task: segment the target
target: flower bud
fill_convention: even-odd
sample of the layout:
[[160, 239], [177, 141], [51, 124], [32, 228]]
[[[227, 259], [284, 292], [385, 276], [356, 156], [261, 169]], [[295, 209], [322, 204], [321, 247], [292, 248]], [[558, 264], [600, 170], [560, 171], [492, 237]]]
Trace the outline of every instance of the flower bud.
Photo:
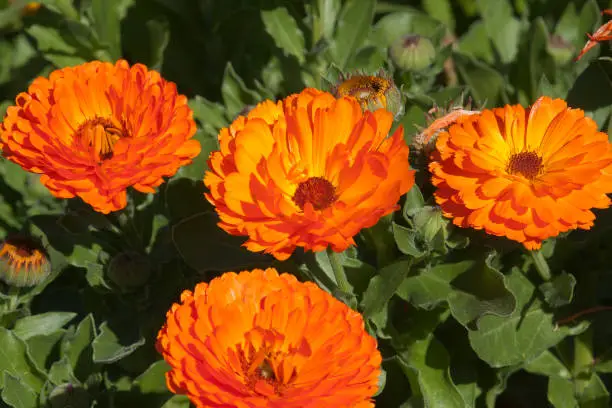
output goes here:
[[130, 291], [144, 285], [148, 280], [151, 274], [151, 265], [147, 257], [137, 252], [131, 251], [126, 251], [118, 254], [111, 259], [108, 270], [108, 275], [111, 280], [124, 291]]
[[375, 75], [355, 74], [341, 75], [332, 92], [336, 97], [351, 96], [355, 97], [359, 102], [363, 110], [374, 111], [378, 109], [385, 109], [397, 116], [403, 111], [401, 94], [391, 77], [382, 70]]
[[[42, 3], [38, 2], [29, 2], [23, 7], [22, 11], [22, 15], [32, 15], [36, 13], [40, 8]], [[15, 1], [13, 0], [9, 0], [9, 3], [13, 3]]]
[[48, 277], [51, 272], [51, 265], [45, 250], [40, 240], [30, 236], [22, 235], [14, 235], [6, 239], [0, 246], [0, 279], [10, 285], [18, 287], [29, 287], [37, 285]]
[[416, 213], [413, 218], [415, 226], [421, 233], [424, 240], [429, 243], [433, 242], [437, 235], [441, 232], [445, 240], [448, 236], [446, 229], [448, 222], [443, 216], [441, 210], [437, 207], [429, 206], [425, 206]]
[[557, 64], [562, 65], [567, 63], [572, 60], [575, 51], [573, 45], [567, 41], [562, 37], [558, 35], [551, 35], [548, 40], [547, 47], [547, 51], [549, 55], [551, 55]]
[[408, 35], [399, 39], [391, 46], [389, 51], [392, 61], [401, 69], [409, 71], [420, 71], [426, 68], [432, 64], [436, 55], [436, 51], [433, 44], [428, 38], [417, 35]]

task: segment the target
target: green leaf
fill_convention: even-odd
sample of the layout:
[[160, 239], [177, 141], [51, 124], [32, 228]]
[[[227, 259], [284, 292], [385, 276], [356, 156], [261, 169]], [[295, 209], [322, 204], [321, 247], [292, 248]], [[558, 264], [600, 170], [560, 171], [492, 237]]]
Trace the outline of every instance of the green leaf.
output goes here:
[[66, 356], [77, 378], [83, 380], [91, 373], [93, 365], [92, 354], [93, 356], [92, 342], [96, 336], [95, 323], [92, 315], [89, 314], [79, 323], [74, 332], [66, 336], [62, 343], [62, 355]]
[[507, 0], [497, 0], [494, 2], [487, 0], [476, 0], [487, 32], [498, 52], [503, 63], [508, 63], [514, 60], [518, 50], [519, 41], [521, 26], [520, 22], [513, 14], [513, 9], [511, 3]]
[[574, 288], [576, 284], [576, 278], [572, 275], [564, 272], [554, 277], [553, 281], [546, 282], [540, 285], [539, 288], [548, 304], [552, 307], [557, 308], [571, 303], [573, 298]]
[[414, 229], [404, 227], [394, 222], [392, 226], [393, 235], [398, 248], [402, 253], [416, 258], [421, 257], [426, 254], [426, 249], [420, 239], [420, 235], [418, 231]]
[[304, 63], [305, 59], [305, 45], [304, 36], [302, 32], [299, 28], [296, 21], [290, 14], [285, 7], [279, 7], [272, 10], [265, 10], [261, 11], [261, 16], [266, 30], [274, 40], [277, 46], [283, 50], [287, 55], [291, 55], [297, 58], [300, 63]]
[[172, 227], [172, 239], [179, 253], [188, 265], [199, 271], [216, 270], [221, 271], [234, 270], [247, 267], [256, 263], [264, 264], [272, 258], [267, 255], [250, 252], [242, 246], [244, 238], [230, 235], [217, 227], [218, 217], [213, 211], [206, 211], [182, 220]]
[[548, 400], [555, 408], [578, 408], [579, 406], [574, 394], [574, 388], [573, 384], [570, 380], [557, 377], [549, 377], [548, 390], [547, 394]]
[[525, 365], [525, 370], [532, 373], [552, 377], [556, 377], [566, 379], [571, 379], [572, 376], [570, 372], [560, 360], [551, 352], [547, 350]]
[[[569, 106], [583, 109], [587, 111], [592, 111], [612, 105], [612, 61], [600, 59], [592, 62], [579, 76], [568, 93], [567, 98], [567, 102]], [[591, 92], [596, 88], [599, 92]]]
[[580, 23], [580, 19], [575, 4], [570, 2], [567, 5], [563, 13], [555, 26], [554, 34], [561, 36], [565, 40], [572, 43], [576, 46], [580, 47], [585, 43], [584, 32], [578, 32], [578, 27]]
[[196, 95], [194, 98], [189, 100], [189, 105], [194, 113], [194, 119], [198, 122], [200, 126], [208, 135], [216, 137], [221, 128], [228, 126], [228, 121], [225, 115], [225, 110], [223, 106], [215, 102], [212, 102], [203, 97]]
[[460, 38], [458, 42], [458, 50], [464, 55], [479, 59], [490, 64], [494, 63], [495, 59], [491, 42], [487, 39], [487, 31], [483, 22], [479, 20], [470, 25], [467, 32], [462, 36]]
[[21, 379], [12, 375], [7, 372], [4, 372], [3, 381], [4, 385], [1, 396], [3, 401], [13, 408], [38, 408], [38, 396], [33, 390], [21, 381]]
[[168, 21], [164, 20], [163, 21], [157, 20], [148, 20], [146, 23], [146, 27], [149, 33], [151, 53], [148, 65], [149, 68], [157, 71], [161, 71], [164, 60], [164, 53], [170, 41], [170, 27]]
[[489, 315], [482, 316], [478, 321], [478, 330], [469, 330], [469, 338], [474, 350], [485, 362], [494, 367], [507, 366], [524, 362], [528, 363], [549, 348], [555, 345], [568, 335], [573, 335], [583, 331], [589, 326], [586, 322], [573, 328], [563, 327], [556, 327], [552, 315], [544, 311], [541, 303], [535, 295], [535, 289], [533, 285], [517, 268], [513, 268], [511, 273], [505, 277], [506, 286], [513, 294], [517, 302], [515, 310], [510, 317], [504, 317]]
[[347, 0], [342, 9], [338, 21], [334, 39], [331, 44], [330, 50], [333, 62], [342, 69], [346, 69], [349, 59], [362, 44], [369, 34], [370, 27], [374, 14], [375, 0]]
[[61, 328], [75, 317], [77, 313], [69, 312], [48, 312], [32, 316], [25, 317], [17, 321], [13, 329], [13, 333], [22, 339], [26, 340], [34, 336], [51, 334]]
[[45, 0], [41, 2], [45, 5], [44, 6], [57, 11], [61, 14], [68, 19], [75, 20], [79, 18], [78, 10], [74, 6], [72, 0]]
[[578, 398], [580, 408], [610, 408], [610, 397], [606, 385], [602, 380], [600, 376], [596, 374], [592, 374], [590, 379], [583, 393]]
[[235, 71], [231, 63], [228, 61], [224, 74], [221, 87], [221, 92], [223, 100], [227, 110], [227, 117], [232, 119], [248, 105], [257, 103], [262, 98], [254, 91], [248, 89], [241, 78]]
[[47, 362], [52, 352], [55, 347], [65, 334], [65, 330], [58, 330], [47, 335], [39, 335], [28, 338], [26, 342], [27, 352], [30, 359], [36, 368], [41, 372], [47, 372]]
[[70, 362], [66, 356], [64, 356], [59, 360], [53, 363], [49, 371], [49, 380], [57, 386], [66, 383], [74, 383], [78, 384], [78, 380], [75, 376]]
[[421, 270], [419, 274], [415, 276], [411, 276], [403, 280], [396, 292], [397, 295], [415, 306], [423, 308], [431, 308], [446, 300], [453, 290], [451, 283], [458, 276], [474, 267], [475, 262], [470, 260], [460, 262], [451, 264], [441, 264]]
[[598, 362], [594, 365], [594, 369], [596, 372], [605, 373], [612, 373], [612, 359], [608, 359], [603, 361]]
[[175, 395], [166, 402], [161, 408], [188, 408], [191, 406], [188, 397], [184, 395]]
[[494, 385], [488, 390], [485, 397], [486, 403], [487, 408], [497, 408], [496, 400], [499, 395], [503, 393], [506, 388], [508, 380], [512, 374], [519, 370], [519, 366], [510, 366], [501, 368], [496, 372], [496, 381]]
[[317, 0], [314, 4], [315, 8], [313, 26], [313, 34], [315, 38], [315, 42], [319, 40], [322, 37], [329, 40], [333, 35], [336, 23], [336, 19], [340, 10], [341, 2], [340, 0]]
[[423, 0], [423, 6], [427, 13], [437, 20], [442, 22], [448, 27], [451, 32], [453, 32], [455, 27], [455, 19], [451, 5], [451, 0]]
[[454, 57], [456, 63], [457, 69], [463, 80], [468, 84], [470, 91], [476, 102], [484, 104], [486, 101], [486, 106], [496, 106], [501, 96], [504, 96], [506, 82], [503, 76], [497, 71], [478, 60], [457, 54]]
[[364, 317], [369, 318], [382, 310], [394, 294], [410, 270], [413, 260], [400, 260], [383, 268], [379, 271], [379, 275], [372, 278], [368, 287], [364, 294], [361, 304]]
[[431, 312], [423, 315], [422, 324], [417, 321], [411, 332], [417, 336], [397, 346], [400, 365], [408, 376], [417, 376], [419, 389], [425, 407], [464, 408], [465, 404], [459, 391], [453, 382], [450, 373], [450, 359], [445, 348], [434, 336], [433, 331], [438, 324], [447, 318], [449, 312], [445, 311], [441, 313]]
[[144, 394], [151, 393], [167, 393], [167, 388], [165, 374], [171, 367], [163, 360], [155, 362], [148, 367], [147, 370], [137, 377], [133, 382], [134, 386], [138, 387], [140, 393]]
[[121, 47], [121, 37], [120, 24], [121, 20], [125, 15], [126, 8], [135, 0], [91, 0], [91, 12], [93, 23], [93, 27], [101, 44], [105, 45], [112, 60], [118, 59], [122, 56]]
[[425, 201], [423, 196], [418, 186], [415, 184], [408, 192], [406, 195], [406, 199], [403, 208], [403, 215], [406, 220], [410, 222], [411, 218], [414, 214], [416, 210], [424, 207]]
[[457, 277], [453, 282], [454, 291], [449, 294], [447, 299], [452, 313], [455, 319], [462, 324], [469, 327], [473, 322], [482, 316], [489, 314], [500, 316], [508, 316], [515, 310], [516, 302], [511, 293], [504, 284], [504, 275], [493, 266], [494, 255], [488, 255], [485, 260], [477, 263], [474, 267]]
[[40, 390], [44, 382], [39, 376], [28, 357], [27, 353], [26, 344], [9, 330], [0, 326], [0, 372], [3, 371], [19, 379], [23, 384], [36, 392]]
[[114, 330], [121, 330], [120, 334], [112, 329], [106, 321], [99, 328], [100, 332], [93, 341], [93, 361], [99, 363], [110, 364], [118, 361], [129, 355], [145, 344], [145, 338], [134, 332], [133, 328], [129, 328], [125, 326]]
[[46, 59], [53, 63], [56, 67], [61, 68], [68, 66], [80, 65], [88, 60], [79, 54], [82, 54], [74, 42], [69, 40], [68, 35], [54, 28], [35, 24], [26, 29], [27, 33], [33, 37], [37, 42], [38, 49], [43, 53]]

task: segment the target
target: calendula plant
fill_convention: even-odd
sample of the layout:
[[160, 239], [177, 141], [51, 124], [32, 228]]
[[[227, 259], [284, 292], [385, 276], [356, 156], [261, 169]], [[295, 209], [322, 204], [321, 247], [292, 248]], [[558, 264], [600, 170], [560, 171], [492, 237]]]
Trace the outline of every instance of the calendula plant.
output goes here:
[[610, 261], [612, 170], [612, 70], [610, 48], [612, 2], [589, 0], [427, 0], [417, 1], [335, 0], [224, 0], [48, 0], [41, 2], [0, 0], [0, 347], [0, 405], [17, 408], [58, 407], [254, 407], [608, 408], [612, 383], [612, 277]]

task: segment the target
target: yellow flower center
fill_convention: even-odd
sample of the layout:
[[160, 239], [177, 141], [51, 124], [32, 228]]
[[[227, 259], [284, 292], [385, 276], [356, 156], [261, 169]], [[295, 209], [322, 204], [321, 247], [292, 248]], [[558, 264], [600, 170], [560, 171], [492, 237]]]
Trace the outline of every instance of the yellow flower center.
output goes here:
[[97, 162], [101, 162], [112, 158], [114, 145], [121, 137], [125, 137], [122, 129], [107, 119], [99, 118], [87, 121], [83, 124], [77, 132], [76, 139], [83, 149], [89, 150]]
[[338, 94], [341, 96], [352, 96], [356, 98], [363, 107], [370, 102], [381, 102], [383, 109], [386, 104], [384, 95], [391, 86], [390, 81], [382, 77], [370, 76], [354, 76], [341, 83], [338, 87]]
[[303, 210], [305, 205], [309, 202], [315, 210], [322, 210], [329, 207], [337, 198], [335, 192], [335, 188], [327, 179], [320, 177], [312, 177], [307, 180], [299, 184], [297, 189], [292, 199], [295, 203], [297, 205]]
[[535, 179], [541, 172], [543, 168], [542, 159], [537, 153], [528, 151], [529, 152], [522, 152], [512, 155], [509, 160], [507, 167], [507, 172], [512, 175], [521, 175], [529, 180]]

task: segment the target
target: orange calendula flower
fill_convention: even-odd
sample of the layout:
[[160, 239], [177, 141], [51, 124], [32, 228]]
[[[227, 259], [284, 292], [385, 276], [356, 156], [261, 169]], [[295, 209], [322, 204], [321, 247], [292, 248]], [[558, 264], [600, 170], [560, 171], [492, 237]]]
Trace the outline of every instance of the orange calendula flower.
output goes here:
[[285, 408], [330, 407], [375, 407], [370, 398], [377, 391], [381, 360], [375, 339], [366, 332], [362, 316], [312, 283], [301, 283], [291, 274], [278, 274], [275, 269], [257, 270], [238, 273], [228, 272], [210, 282], [198, 284], [193, 292], [183, 291], [180, 304], [174, 304], [167, 314], [167, 321], [157, 336], [157, 349], [172, 368], [166, 375], [167, 385], [172, 393], [187, 394], [196, 407]]
[[[609, 21], [603, 25], [596, 30], [594, 34], [587, 34], [589, 41], [585, 45], [579, 54], [575, 59], [576, 61], [580, 59], [583, 55], [596, 46], [598, 42], [612, 40], [612, 21]], [[602, 12], [602, 14], [612, 15], [612, 9], [607, 9]]]
[[590, 229], [595, 218], [591, 208], [607, 208], [611, 203], [606, 194], [612, 192], [612, 149], [606, 134], [598, 131], [597, 124], [580, 110], [568, 108], [564, 100], [541, 97], [528, 110], [518, 105], [483, 111], [479, 114], [463, 116], [446, 132], [440, 134], [429, 167], [436, 190], [435, 197], [445, 216], [453, 218], [454, 225], [479, 229], [523, 243], [527, 249], [538, 249], [544, 239], [575, 228]]
[[155, 187], [163, 183], [163, 177], [174, 175], [180, 167], [190, 162], [200, 151], [200, 143], [193, 139], [196, 128], [186, 97], [178, 94], [175, 84], [164, 80], [158, 73], [138, 64], [131, 67], [123, 59], [114, 65], [97, 61], [54, 71], [48, 79], [41, 77], [34, 80], [27, 92], [19, 94], [16, 99], [16, 106], [9, 107], [4, 121], [0, 126], [0, 146], [6, 158], [22, 166], [25, 170], [41, 174], [40, 181], [58, 198], [80, 197], [97, 211], [105, 213], [122, 209], [126, 204], [126, 190], [130, 185], [140, 192], [153, 193]]
[[205, 174], [204, 182], [210, 191], [205, 197], [215, 206], [221, 220], [219, 226], [232, 235], [245, 235], [249, 237], [245, 245], [251, 251], [265, 251], [282, 260], [288, 258], [297, 246], [313, 251], [325, 250], [330, 245], [334, 251], [342, 251], [354, 244], [353, 236], [363, 228], [372, 226], [383, 216], [396, 210], [398, 199], [412, 187], [415, 176], [408, 166], [408, 148], [404, 141], [402, 127], [388, 137], [394, 116], [386, 110], [362, 111], [358, 101], [352, 97], [336, 98], [330, 94], [313, 89], [307, 89], [278, 103], [266, 101], [251, 110], [247, 116], [240, 116], [227, 128], [222, 129], [219, 135], [220, 150], [212, 153], [209, 160], [210, 171]]
[[21, 287], [25, 287], [34, 286], [48, 277], [51, 272], [51, 266], [45, 251], [40, 242], [32, 237], [18, 235], [7, 238], [4, 242], [0, 244], [0, 279], [10, 285]]

